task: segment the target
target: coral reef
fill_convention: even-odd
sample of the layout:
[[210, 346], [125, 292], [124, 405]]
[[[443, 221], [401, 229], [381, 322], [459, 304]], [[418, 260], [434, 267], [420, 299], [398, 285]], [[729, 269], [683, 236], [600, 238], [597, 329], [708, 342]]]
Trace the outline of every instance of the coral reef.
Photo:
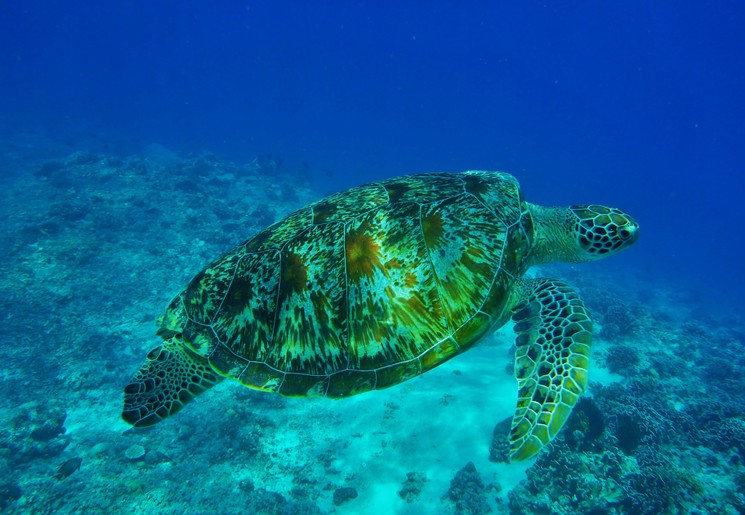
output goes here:
[[416, 472], [408, 472], [407, 477], [398, 493], [400, 497], [408, 503], [412, 503], [416, 501], [424, 485], [428, 481], [424, 474]]
[[508, 494], [508, 505], [511, 513], [518, 514], [545, 513], [604, 513], [607, 508], [618, 504], [623, 497], [623, 476], [629, 465], [628, 460], [617, 452], [607, 451], [602, 454], [583, 454], [572, 451], [566, 443], [561, 442], [554, 445], [549, 452], [541, 455], [534, 466], [528, 470], [527, 479]]
[[314, 503], [306, 502], [297, 502], [288, 500], [283, 496], [276, 492], [272, 492], [260, 488], [249, 492], [243, 512], [261, 515], [313, 515], [321, 512]]
[[338, 506], [358, 497], [358, 491], [353, 487], [347, 486], [338, 488], [334, 492], [333, 497], [333, 501], [334, 505]]
[[10, 482], [4, 482], [0, 486], [0, 509], [4, 509], [12, 505], [16, 501], [20, 499], [23, 493], [21, 488], [17, 484]]
[[494, 462], [509, 463], [509, 452], [510, 448], [509, 443], [509, 434], [511, 427], [512, 417], [508, 417], [495, 425], [492, 433], [492, 437], [489, 448], [489, 460]]
[[[510, 418], [493, 425], [513, 408], [501, 400], [514, 393], [512, 383], [488, 399], [495, 384], [510, 381], [513, 371], [506, 353], [514, 338], [508, 331], [485, 342], [483, 374], [466, 360], [441, 375], [404, 384], [399, 389], [348, 404], [303, 403], [238, 387], [217, 387], [209, 399], [198, 399], [186, 414], [154, 431], [133, 431], [118, 421], [121, 388], [155, 340], [156, 319], [167, 302], [205, 263], [285, 214], [317, 198], [298, 174], [291, 176], [277, 156], [264, 156], [244, 165], [232, 163], [212, 154], [180, 156], [156, 145], [140, 155], [120, 157], [84, 151], [45, 161], [30, 159], [0, 188], [0, 243], [6, 258], [0, 261], [0, 306], [4, 362], [0, 417], [0, 510], [24, 513], [43, 505], [48, 512], [179, 512], [312, 513], [358, 511], [376, 501], [398, 512], [519, 513], [745, 513], [745, 351], [745, 317], [736, 312], [703, 312], [669, 286], [599, 275], [586, 269], [548, 268], [545, 275], [567, 276], [581, 291], [599, 326], [593, 360], [620, 375], [591, 385], [556, 440], [528, 466], [525, 478], [509, 491], [499, 492], [518, 467], [507, 464]], [[476, 426], [474, 445], [459, 433]], [[484, 448], [493, 427], [488, 463]]]
[[696, 499], [704, 493], [704, 487], [693, 475], [678, 468], [668, 465], [644, 467], [638, 472], [632, 473], [625, 478], [626, 482], [623, 489], [625, 497], [621, 504], [628, 513], [643, 513], [692, 512]]
[[607, 339], [612, 340], [616, 340], [632, 336], [639, 330], [640, 325], [632, 308], [628, 305], [618, 300], [615, 304], [600, 304], [605, 306], [605, 310], [601, 312], [602, 314], [602, 335]]
[[634, 374], [641, 362], [640, 351], [635, 347], [631, 345], [620, 344], [618, 345], [611, 345], [606, 352], [605, 357], [605, 365], [611, 372], [626, 376], [630, 376]]
[[453, 503], [456, 513], [462, 514], [475, 515], [487, 513], [492, 511], [486, 498], [487, 488], [484, 484], [473, 462], [468, 462], [463, 468], [459, 470], [451, 481], [450, 486], [444, 498]]

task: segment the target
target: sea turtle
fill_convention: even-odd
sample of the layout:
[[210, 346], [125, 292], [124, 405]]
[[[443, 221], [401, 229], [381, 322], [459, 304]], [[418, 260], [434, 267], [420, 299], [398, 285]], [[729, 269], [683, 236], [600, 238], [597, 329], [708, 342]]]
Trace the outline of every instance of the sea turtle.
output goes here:
[[597, 205], [545, 208], [525, 202], [515, 177], [501, 172], [470, 171], [405, 176], [356, 187], [320, 200], [266, 228], [198, 273], [168, 306], [157, 334], [164, 341], [152, 351], [125, 389], [123, 420], [137, 427], [152, 425], [179, 411], [189, 401], [227, 376], [251, 388], [291, 396], [323, 396], [338, 398], [389, 387], [419, 375], [472, 347], [483, 337], [512, 319], [517, 333], [515, 367], [519, 395], [509, 437], [511, 461], [532, 457], [557, 434], [586, 386], [592, 330], [590, 315], [575, 290], [560, 280], [522, 278], [529, 267], [553, 261], [578, 262], [604, 258], [632, 245], [638, 238], [638, 224], [622, 210]]

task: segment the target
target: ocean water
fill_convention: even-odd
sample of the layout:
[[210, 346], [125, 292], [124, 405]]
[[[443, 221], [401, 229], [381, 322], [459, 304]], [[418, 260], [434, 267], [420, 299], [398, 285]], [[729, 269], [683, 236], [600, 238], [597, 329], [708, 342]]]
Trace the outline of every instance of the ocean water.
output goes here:
[[[0, 511], [11, 513], [745, 513], [745, 458], [743, 257], [745, 73], [744, 7], [735, 2], [448, 2], [46, 2], [31, 1], [0, 4], [0, 349], [4, 357], [0, 371]], [[540, 205], [603, 204], [620, 207], [638, 219], [641, 238], [632, 248], [601, 262], [542, 265], [529, 274], [561, 278], [576, 287], [596, 322], [589, 387], [559, 436], [532, 461], [508, 464], [503, 444], [518, 395], [513, 373], [514, 333], [508, 324], [459, 357], [397, 386], [344, 399], [282, 397], [223, 382], [159, 425], [134, 430], [121, 419], [124, 389], [150, 349], [158, 345], [156, 320], [194, 275], [225, 252], [304, 205], [349, 187], [406, 174], [500, 169], [517, 177], [527, 200]]]

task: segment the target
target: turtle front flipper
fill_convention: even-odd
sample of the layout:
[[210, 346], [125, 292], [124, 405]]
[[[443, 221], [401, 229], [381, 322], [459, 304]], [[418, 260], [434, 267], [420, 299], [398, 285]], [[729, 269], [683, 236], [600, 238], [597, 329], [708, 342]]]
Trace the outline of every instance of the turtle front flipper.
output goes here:
[[206, 359], [196, 354], [185, 346], [171, 340], [166, 340], [162, 345], [150, 351], [140, 370], [136, 373], [124, 390], [125, 394], [122, 419], [136, 427], [144, 427], [156, 424], [167, 417], [173, 415], [196, 396], [220, 382], [223, 378], [212, 370]]
[[518, 399], [510, 433], [510, 460], [519, 461], [532, 457], [554, 438], [567, 420], [580, 395], [587, 386], [590, 347], [592, 336], [592, 322], [586, 308], [576, 291], [561, 281], [550, 279], [519, 280], [515, 285], [512, 318], [515, 323], [516, 341], [515, 374], [518, 381]]

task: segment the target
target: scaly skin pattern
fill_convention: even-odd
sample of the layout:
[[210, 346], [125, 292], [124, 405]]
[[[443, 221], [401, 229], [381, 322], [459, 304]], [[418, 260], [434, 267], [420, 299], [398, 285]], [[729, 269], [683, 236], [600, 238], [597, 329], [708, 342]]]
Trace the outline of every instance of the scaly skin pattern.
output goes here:
[[593, 327], [589, 312], [575, 290], [560, 280], [543, 278], [529, 280], [519, 279], [513, 289], [511, 307], [516, 336], [515, 373], [518, 383], [518, 400], [510, 434], [510, 459], [518, 461], [531, 457], [552, 440], [563, 426], [587, 385], [590, 353]]
[[169, 306], [159, 333], [180, 341], [197, 354], [205, 357], [215, 371], [253, 388], [294, 396], [319, 395], [342, 397], [398, 384], [438, 365], [466, 349], [511, 316], [505, 309], [513, 283], [522, 275], [534, 236], [533, 219], [513, 176], [495, 172], [468, 172], [461, 174], [411, 175], [358, 187], [314, 203], [261, 232], [200, 272]]

